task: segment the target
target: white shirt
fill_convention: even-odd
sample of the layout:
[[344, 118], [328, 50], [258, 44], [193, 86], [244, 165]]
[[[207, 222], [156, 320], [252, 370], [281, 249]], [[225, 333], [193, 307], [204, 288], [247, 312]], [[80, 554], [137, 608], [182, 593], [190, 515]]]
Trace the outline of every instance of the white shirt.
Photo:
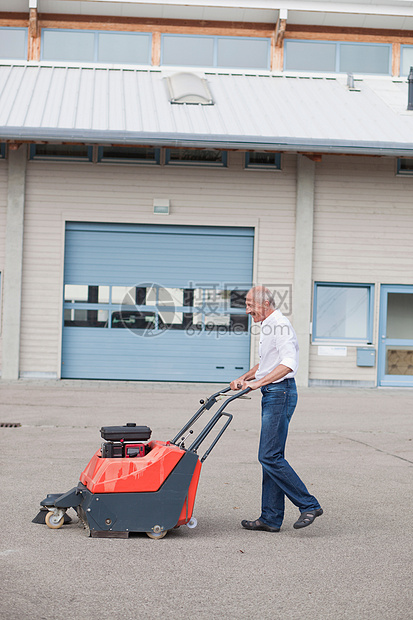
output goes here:
[[261, 324], [261, 331], [259, 349], [259, 367], [255, 376], [256, 379], [261, 379], [267, 375], [281, 364], [293, 370], [275, 383], [294, 377], [298, 369], [299, 355], [299, 350], [298, 341], [294, 330], [289, 320], [278, 310], [274, 310]]

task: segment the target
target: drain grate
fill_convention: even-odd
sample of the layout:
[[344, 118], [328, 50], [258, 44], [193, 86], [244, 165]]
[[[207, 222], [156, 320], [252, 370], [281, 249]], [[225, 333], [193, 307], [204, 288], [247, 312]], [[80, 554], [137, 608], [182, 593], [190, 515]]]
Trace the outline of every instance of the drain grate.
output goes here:
[[10, 423], [4, 422], [0, 422], [0, 427], [4, 427], [11, 428], [21, 427], [21, 423], [9, 422]]

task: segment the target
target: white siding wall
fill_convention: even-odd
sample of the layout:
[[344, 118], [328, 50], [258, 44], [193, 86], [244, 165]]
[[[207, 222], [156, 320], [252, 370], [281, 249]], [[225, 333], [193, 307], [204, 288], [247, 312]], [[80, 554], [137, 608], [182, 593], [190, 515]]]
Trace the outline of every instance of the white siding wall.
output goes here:
[[[27, 169], [24, 247], [22, 314], [21, 373], [60, 373], [60, 355], [63, 265], [64, 222], [80, 220], [103, 222], [256, 226], [255, 280], [261, 282], [292, 283], [294, 265], [296, 157], [292, 155], [283, 157], [283, 171], [243, 171], [241, 153], [233, 153], [228, 169], [214, 169], [170, 166], [160, 167], [125, 165], [29, 162]], [[168, 216], [153, 216], [152, 198], [170, 198], [172, 213]]]
[[[316, 168], [315, 212], [314, 231], [313, 276], [315, 281], [370, 283], [376, 284], [374, 344], [377, 350], [378, 340], [379, 284], [413, 284], [413, 177], [396, 176], [396, 161], [391, 158], [376, 158], [325, 156]], [[377, 368], [356, 367], [356, 347], [349, 347], [347, 357], [321, 357], [317, 355], [317, 346], [312, 346], [310, 360], [310, 379], [327, 379], [376, 381]]]
[[3, 281], [5, 254], [5, 235], [6, 221], [7, 199], [7, 186], [8, 188], [7, 173], [8, 169], [7, 162], [3, 160], [4, 161], [0, 161], [0, 271], [1, 275], [0, 292], [0, 370], [1, 368], [2, 334], [2, 324], [1, 319], [3, 302], [2, 304]]

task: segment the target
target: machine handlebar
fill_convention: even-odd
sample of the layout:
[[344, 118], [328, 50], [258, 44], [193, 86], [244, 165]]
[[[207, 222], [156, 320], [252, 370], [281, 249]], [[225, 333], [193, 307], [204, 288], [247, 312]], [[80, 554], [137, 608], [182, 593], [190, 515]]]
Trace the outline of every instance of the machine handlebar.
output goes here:
[[[202, 430], [187, 450], [195, 453], [199, 447], [213, 429], [222, 416], [226, 416], [228, 419], [215, 438], [201, 459], [201, 463], [205, 460], [229, 425], [233, 417], [231, 414], [222, 412], [228, 404], [234, 400], [250, 392], [252, 388], [246, 388], [226, 398], [224, 403], [219, 408]], [[187, 422], [171, 442], [171, 443], [183, 448], [184, 437], [183, 436], [195, 423], [205, 411], [211, 409], [216, 402], [220, 395], [231, 391], [231, 387], [229, 386], [212, 395], [205, 400], [200, 401], [201, 406], [191, 419]], [[181, 443], [175, 443], [181, 438]], [[187, 435], [192, 434], [191, 431]]]

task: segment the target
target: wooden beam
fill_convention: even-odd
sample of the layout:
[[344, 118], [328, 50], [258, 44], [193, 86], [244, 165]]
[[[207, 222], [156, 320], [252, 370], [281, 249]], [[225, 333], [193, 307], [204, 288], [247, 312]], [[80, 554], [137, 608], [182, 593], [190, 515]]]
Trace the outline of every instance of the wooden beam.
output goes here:
[[282, 46], [286, 30], [287, 20], [285, 19], [278, 19], [277, 21], [275, 35], [275, 45], [276, 47], [280, 47]]
[[40, 31], [38, 17], [38, 13], [36, 8], [31, 8], [29, 15], [28, 42], [28, 60], [32, 60], [37, 61], [40, 59]]
[[159, 66], [161, 61], [161, 34], [158, 30], [152, 33], [152, 49], [151, 58], [152, 58], [151, 62], [152, 66]]
[[401, 52], [400, 43], [393, 43], [392, 48], [392, 75], [396, 77], [400, 76], [400, 72], [401, 64], [400, 66]]
[[194, 20], [146, 18], [82, 15], [53, 14], [39, 13], [40, 27], [57, 28], [84, 29], [115, 30], [142, 32], [151, 32], [158, 31], [163, 33], [190, 34], [229, 35], [237, 36], [266, 37], [270, 38], [273, 32], [273, 25], [266, 23], [254, 23]]
[[28, 27], [28, 17], [27, 13], [18, 13], [4, 12], [0, 12], [0, 27]]
[[317, 162], [321, 162], [322, 160], [322, 154], [320, 153], [300, 153], [312, 161]]
[[381, 43], [402, 43], [411, 44], [413, 41], [413, 31], [358, 28], [300, 25], [288, 23], [285, 34], [285, 38], [292, 39], [302, 39], [332, 41], [374, 42]]

